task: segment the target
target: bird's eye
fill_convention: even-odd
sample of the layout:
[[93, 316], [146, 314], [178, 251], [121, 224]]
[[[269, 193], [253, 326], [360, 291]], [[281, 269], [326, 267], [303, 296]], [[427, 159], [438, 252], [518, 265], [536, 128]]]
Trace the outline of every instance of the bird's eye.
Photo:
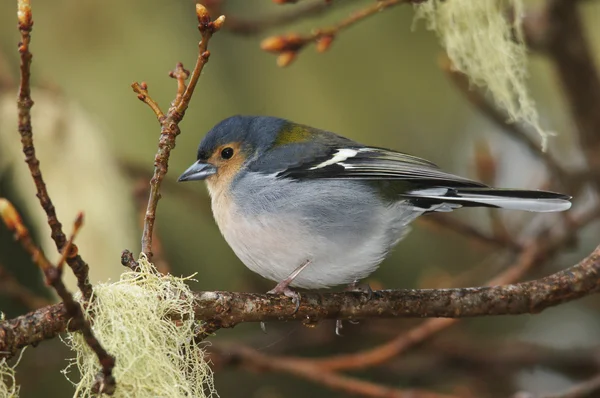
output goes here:
[[234, 152], [234, 150], [230, 147], [225, 147], [221, 152], [221, 157], [224, 159], [229, 159], [233, 156]]

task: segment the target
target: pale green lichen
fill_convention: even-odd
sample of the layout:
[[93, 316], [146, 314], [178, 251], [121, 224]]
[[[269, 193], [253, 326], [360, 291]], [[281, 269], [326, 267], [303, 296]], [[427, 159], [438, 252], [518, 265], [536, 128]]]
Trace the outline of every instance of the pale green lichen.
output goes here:
[[[436, 31], [455, 69], [466, 74], [475, 85], [487, 87], [496, 104], [506, 111], [510, 118], [509, 122], [519, 122], [526, 123], [538, 132], [542, 139], [542, 147], [546, 149], [547, 137], [552, 134], [542, 129], [539, 124], [539, 118], [534, 102], [529, 95], [526, 85], [527, 74], [527, 57], [520, 17], [523, 13], [523, 0], [430, 0], [414, 6], [416, 13], [415, 20], [426, 19], [428, 29]], [[511, 9], [514, 14], [513, 23], [506, 15]]]
[[15, 378], [15, 372], [14, 367], [8, 365], [5, 359], [0, 359], [0, 398], [15, 398], [19, 396], [19, 387], [16, 383]]
[[[15, 369], [18, 364], [20, 360], [20, 356], [15, 364], [11, 366], [7, 363], [7, 358], [0, 359], [0, 398], [17, 398], [19, 395], [19, 387], [16, 382], [15, 377]], [[4, 314], [0, 311], [0, 321], [4, 320]], [[24, 350], [22, 350], [21, 355], [23, 354]]]
[[[87, 316], [91, 316], [95, 335], [106, 350], [116, 358], [116, 365], [113, 373], [117, 381], [116, 397], [216, 397], [212, 372], [205, 358], [202, 344], [194, 340], [201, 326], [195, 318], [193, 305], [194, 297], [184, 278], [160, 275], [143, 255], [139, 261], [140, 267], [139, 272], [128, 271], [123, 274], [117, 283], [95, 284], [93, 303], [88, 310]], [[80, 333], [72, 333], [65, 341], [76, 353], [76, 357], [65, 371], [66, 375], [72, 366], [77, 367], [81, 375], [80, 379], [76, 384], [75, 397], [93, 397], [92, 387], [100, 368], [96, 355], [89, 349]]]

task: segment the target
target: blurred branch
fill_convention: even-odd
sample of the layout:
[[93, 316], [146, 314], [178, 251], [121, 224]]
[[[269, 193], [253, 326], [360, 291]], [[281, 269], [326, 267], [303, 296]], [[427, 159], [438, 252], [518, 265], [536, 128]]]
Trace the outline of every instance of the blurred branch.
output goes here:
[[[18, 130], [20, 134], [25, 160], [28, 165], [37, 190], [37, 195], [48, 219], [48, 223], [51, 229], [51, 236], [54, 241], [59, 252], [63, 250], [66, 244], [66, 238], [62, 230], [62, 226], [57, 218], [54, 206], [49, 196], [40, 168], [40, 163], [36, 156], [31, 121], [31, 109], [34, 103], [31, 98], [30, 79], [30, 71], [32, 55], [29, 49], [33, 24], [31, 8], [28, 0], [18, 0], [18, 25], [21, 36], [21, 41], [18, 48], [20, 55], [20, 81], [17, 104], [18, 108]], [[89, 300], [92, 294], [92, 287], [88, 279], [89, 268], [87, 263], [78, 255], [67, 259], [68, 264], [72, 269], [77, 279], [78, 286], [85, 300]]]
[[573, 119], [578, 130], [581, 148], [586, 158], [596, 190], [600, 190], [600, 128], [600, 113], [597, 108], [600, 103], [600, 80], [583, 26], [578, 8], [579, 1], [565, 0], [550, 0], [545, 3], [545, 15], [543, 29], [546, 54], [552, 59], [563, 88]]
[[380, 0], [360, 10], [355, 12], [345, 19], [333, 26], [314, 30], [311, 34], [303, 36], [296, 34], [273, 36], [264, 39], [261, 44], [261, 48], [266, 51], [278, 54], [277, 62], [279, 66], [287, 66], [294, 61], [298, 54], [298, 52], [310, 44], [316, 44], [318, 52], [324, 52], [329, 48], [332, 42], [340, 32], [367, 18], [380, 12], [386, 9], [397, 5], [414, 3], [424, 1], [422, 0]]
[[523, 341], [481, 341], [463, 330], [442, 339], [433, 339], [426, 345], [412, 355], [402, 355], [386, 364], [385, 370], [406, 378], [414, 378], [427, 373], [445, 375], [459, 371], [469, 376], [494, 377], [512, 374], [518, 371], [536, 368], [548, 369], [578, 380], [595, 375], [600, 371], [600, 346], [559, 348]]
[[30, 310], [34, 310], [41, 307], [52, 304], [50, 300], [42, 296], [38, 295], [21, 283], [0, 263], [0, 294], [1, 294], [19, 302]]
[[[77, 250], [73, 242], [83, 223], [83, 213], [79, 214], [74, 224], [72, 236], [64, 246], [63, 253], [56, 266], [52, 266], [44, 254], [33, 242], [29, 233], [16, 210], [10, 202], [0, 197], [0, 215], [8, 228], [15, 233], [15, 239], [20, 242], [26, 251], [31, 255], [33, 260], [44, 273], [47, 285], [51, 285], [62, 300], [66, 314], [67, 321], [73, 329], [81, 331], [88, 346], [95, 352], [102, 367], [102, 374], [98, 376], [94, 389], [98, 392], [112, 395], [116, 387], [116, 382], [112, 374], [115, 364], [115, 360], [101, 345], [93, 333], [89, 321], [85, 318], [82, 308], [67, 289], [62, 280], [62, 274], [64, 261], [77, 255]], [[0, 348], [0, 358], [13, 355], [15, 351]], [[10, 338], [5, 330], [0, 335], [4, 338]]]
[[[414, 389], [406, 390], [401, 390], [361, 380], [351, 377], [330, 372], [325, 372], [315, 367], [310, 365], [288, 360], [282, 357], [270, 356], [248, 347], [238, 345], [236, 346], [228, 346], [221, 350], [214, 351], [210, 358], [217, 361], [218, 366], [233, 365], [255, 370], [287, 373], [323, 385], [332, 389], [345, 392], [350, 394], [376, 398], [458, 398], [455, 396]], [[215, 353], [220, 355], [215, 359]]]
[[[428, 317], [460, 318], [490, 315], [513, 315], [539, 312], [547, 308], [597, 292], [600, 288], [600, 247], [579, 263], [567, 269], [537, 280], [512, 285], [470, 288], [440, 289], [414, 289], [377, 291], [370, 300], [367, 293], [350, 292], [321, 294], [312, 292], [303, 293], [300, 307], [296, 312], [294, 303], [288, 297], [249, 293], [219, 292], [196, 292], [195, 310], [197, 318], [206, 321], [205, 335], [223, 327], [232, 327], [241, 322], [286, 321], [298, 320], [310, 324], [323, 319], [346, 319]], [[0, 351], [13, 352], [22, 347], [39, 342], [66, 330], [68, 318], [60, 313], [62, 304], [58, 304], [0, 323]], [[391, 341], [386, 348], [378, 347], [370, 354], [361, 353], [353, 355], [361, 359], [362, 363], [378, 363], [397, 355], [397, 353], [453, 323], [453, 319], [434, 319]], [[572, 237], [566, 234], [555, 241], [541, 238], [541, 242], [530, 245], [515, 264], [489, 283], [495, 285], [517, 280], [529, 269], [545, 261]], [[322, 368], [347, 367], [347, 356], [342, 360], [334, 358], [321, 360]], [[578, 224], [574, 222], [574, 228], [584, 226], [598, 215], [594, 212], [581, 218]], [[29, 328], [44, 332], [19, 334], [23, 323], [29, 324]]]
[[209, 11], [211, 15], [218, 15], [227, 14], [227, 21], [226, 30], [235, 34], [244, 35], [255, 35], [270, 29], [284, 26], [300, 20], [320, 15], [331, 9], [336, 5], [346, 5], [351, 2], [347, 0], [334, 2], [333, 0], [317, 0], [300, 5], [291, 10], [287, 10], [273, 15], [265, 16], [254, 19], [248, 19], [227, 13], [223, 9], [224, 0], [205, 0], [201, 1]]
[[440, 60], [440, 66], [464, 97], [485, 116], [499, 127], [501, 131], [524, 145], [530, 152], [534, 156], [543, 162], [551, 175], [559, 180], [563, 184], [569, 181], [568, 174], [556, 160], [549, 153], [542, 150], [541, 144], [532, 139], [528, 132], [520, 124], [508, 122], [510, 117], [503, 111], [499, 109], [490, 101], [486, 99], [484, 94], [478, 89], [470, 84], [468, 77], [464, 74], [453, 69], [451, 62], [447, 56], [443, 55]]
[[224, 22], [226, 17], [222, 16], [212, 21], [208, 12], [204, 6], [197, 4], [196, 11], [199, 23], [198, 27], [201, 37], [196, 65], [186, 86], [185, 81], [190, 73], [184, 69], [182, 64], [178, 63], [175, 70], [169, 74], [178, 81], [178, 88], [176, 97], [165, 116], [154, 100], [149, 97], [146, 83], [133, 83], [132, 87], [138, 98], [148, 104], [156, 115], [161, 125], [161, 132], [154, 164], [154, 174], [150, 182], [150, 192], [145, 217], [142, 239], [142, 250], [151, 261], [152, 257], [152, 244], [154, 225], [156, 217], [156, 210], [160, 196], [160, 190], [161, 184], [168, 170], [168, 163], [171, 151], [175, 146], [176, 137], [181, 133], [178, 125], [182, 120], [187, 109], [201, 73], [209, 58], [208, 44], [213, 34], [219, 30]]

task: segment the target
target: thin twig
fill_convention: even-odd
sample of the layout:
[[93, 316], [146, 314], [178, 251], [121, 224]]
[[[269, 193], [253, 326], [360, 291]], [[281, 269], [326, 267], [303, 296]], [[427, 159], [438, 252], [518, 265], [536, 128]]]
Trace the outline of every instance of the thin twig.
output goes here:
[[[34, 103], [31, 98], [30, 81], [30, 70], [32, 55], [29, 49], [33, 24], [32, 14], [29, 0], [18, 0], [18, 24], [21, 35], [21, 40], [19, 44], [20, 62], [20, 81], [17, 105], [18, 105], [18, 130], [21, 136], [22, 147], [25, 155], [25, 160], [28, 165], [35, 184], [40, 204], [46, 213], [51, 231], [51, 236], [54, 241], [59, 252], [66, 246], [66, 238], [62, 230], [62, 226], [57, 218], [55, 208], [49, 196], [40, 168], [34, 147], [31, 120], [31, 109]], [[92, 287], [88, 279], [89, 268], [87, 263], [78, 255], [67, 259], [68, 264], [77, 278], [78, 286], [85, 300], [89, 300], [92, 294]]]
[[[116, 387], [116, 382], [112, 374], [115, 364], [115, 360], [101, 345], [93, 333], [89, 321], [85, 318], [81, 306], [67, 289], [62, 280], [62, 263], [74, 253], [73, 241], [81, 227], [83, 222], [83, 216], [80, 212], [75, 222], [72, 235], [64, 247], [64, 252], [56, 266], [52, 266], [44, 254], [33, 242], [28, 231], [16, 210], [6, 199], [0, 198], [0, 215], [9, 229], [15, 233], [15, 237], [32, 257], [34, 261], [43, 272], [48, 285], [52, 286], [62, 300], [66, 313], [66, 318], [73, 329], [81, 331], [87, 344], [96, 354], [102, 368], [102, 372], [97, 379], [94, 389], [98, 392], [112, 395]], [[0, 357], [6, 357], [15, 352], [2, 349]], [[33, 332], [29, 329], [28, 333]]]
[[227, 14], [227, 24], [225, 29], [229, 32], [240, 35], [257, 35], [267, 30], [288, 25], [297, 21], [320, 15], [330, 10], [335, 6], [343, 6], [352, 2], [348, 0], [340, 1], [335, 1], [317, 0], [299, 5], [290, 10], [286, 10], [276, 14], [250, 19], [224, 12], [222, 0], [203, 1], [211, 15], [216, 15]]
[[164, 118], [164, 114], [157, 102], [155, 101], [149, 96], [147, 83], [145, 82], [138, 83], [134, 82], [131, 87], [136, 94], [138, 94], [138, 99], [147, 104], [151, 109], [156, 116], [160, 123]]
[[[225, 17], [221, 16], [213, 22], [204, 6], [196, 4], [196, 12], [199, 23], [198, 28], [202, 38], [199, 44], [199, 51], [197, 60], [188, 84], [184, 85], [183, 75], [184, 71], [182, 63], [178, 63], [175, 71], [171, 72], [171, 76], [178, 80], [178, 90], [177, 95], [164, 118], [158, 107], [151, 107], [157, 116], [161, 125], [161, 132], [154, 164], [155, 168], [153, 176], [150, 182], [150, 191], [145, 215], [142, 239], [142, 250], [148, 258], [152, 260], [152, 244], [154, 225], [156, 217], [156, 209], [161, 196], [160, 191], [161, 184], [168, 170], [168, 163], [171, 151], [175, 146], [176, 138], [180, 133], [179, 123], [183, 118], [188, 106], [200, 75], [209, 58], [208, 44], [213, 34], [219, 30], [224, 23]], [[148, 104], [157, 104], [148, 95], [146, 85], [135, 83], [131, 86], [137, 94], [143, 96], [142, 100]]]
[[415, 0], [380, 0], [360, 10], [355, 12], [345, 19], [333, 26], [314, 30], [311, 34], [303, 36], [296, 34], [292, 34], [268, 37], [262, 41], [261, 48], [266, 51], [278, 54], [277, 62], [279, 66], [286, 66], [292, 63], [303, 48], [310, 44], [316, 44], [318, 52], [324, 52], [329, 48], [332, 42], [340, 32], [367, 18], [393, 6], [412, 3]]

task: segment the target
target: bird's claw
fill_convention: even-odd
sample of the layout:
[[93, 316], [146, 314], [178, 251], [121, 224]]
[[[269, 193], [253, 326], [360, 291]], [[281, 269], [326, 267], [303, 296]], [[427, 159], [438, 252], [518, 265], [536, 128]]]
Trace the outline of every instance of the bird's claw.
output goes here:
[[361, 284], [360, 285], [358, 280], [347, 285], [345, 291], [351, 292], [366, 293], [367, 295], [367, 301], [369, 301], [373, 298], [374, 294], [374, 291], [373, 291], [368, 283]]
[[287, 286], [279, 286], [282, 284], [278, 284], [276, 287], [268, 291], [267, 294], [277, 295], [282, 294], [292, 299], [292, 301], [295, 305], [295, 309], [293, 313], [294, 314], [298, 312], [300, 306], [301, 296], [299, 292], [293, 290]]

